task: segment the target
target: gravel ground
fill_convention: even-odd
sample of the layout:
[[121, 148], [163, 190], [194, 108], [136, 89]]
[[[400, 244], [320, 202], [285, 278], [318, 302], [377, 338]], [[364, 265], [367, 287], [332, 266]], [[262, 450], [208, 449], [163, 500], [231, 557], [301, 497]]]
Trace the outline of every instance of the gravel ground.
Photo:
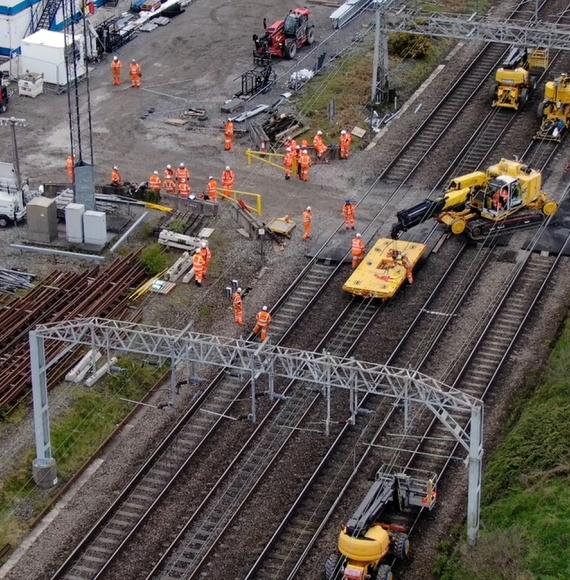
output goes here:
[[[93, 70], [92, 78], [98, 180], [107, 180], [110, 166], [118, 161], [127, 180], [144, 180], [155, 167], [190, 159], [193, 189], [199, 191], [210, 173], [218, 174], [227, 162], [238, 171], [238, 188], [262, 192], [268, 215], [292, 215], [298, 219], [307, 202], [311, 204], [315, 213], [316, 247], [338, 223], [341, 202], [349, 192], [358, 191], [395, 155], [406, 136], [410, 135], [477, 50], [473, 45], [463, 48], [419, 100], [423, 105], [417, 114], [412, 109], [396, 122], [376, 147], [353, 158], [349, 164], [315, 167], [309, 186], [296, 181], [286, 182], [267, 167], [247, 166], [243, 153], [248, 144], [238, 138], [236, 154], [220, 153], [221, 133], [217, 127], [199, 131], [179, 130], [163, 124], [157, 115], [147, 115], [151, 107], [163, 116], [170, 106], [205, 105], [215, 118], [215, 109], [231, 92], [231, 80], [249, 61], [248, 30], [258, 27], [259, 13], [273, 5], [269, 0], [258, 1], [256, 15], [245, 9], [246, 1], [193, 3], [184, 14], [150, 36], [140, 36], [119, 52], [124, 62], [135, 56], [142, 64], [146, 91], [136, 92], [125, 86], [112, 91], [107, 62]], [[213, 224], [216, 229], [210, 245], [215, 253], [211, 276], [204, 288], [180, 287], [166, 298], [153, 299], [145, 310], [145, 321], [180, 328], [193, 318], [197, 329], [227, 335], [237, 334], [223, 291], [231, 278], [238, 278], [243, 286], [253, 286], [246, 300], [246, 313], [250, 323], [259, 305], [273, 302], [302, 267], [304, 250], [298, 229], [283, 251], [267, 244], [266, 263], [268, 270], [258, 279], [260, 268], [257, 242], [248, 242], [236, 233], [230, 212], [225, 209]], [[104, 456], [105, 463], [40, 539], [9, 577], [46, 577], [45, 561], [58, 562], [64, 550], [95, 518], [145, 458], [172, 422], [172, 415], [145, 409]], [[38, 130], [21, 132], [22, 167], [33, 183], [63, 180], [66, 145], [65, 98], [47, 94], [39, 100], [14, 99], [12, 114], [25, 117]], [[23, 233], [15, 229], [1, 232], [0, 255], [4, 264], [14, 265], [23, 261], [6, 244]], [[43, 274], [54, 268], [52, 259], [26, 255], [25, 268]], [[207, 469], [195, 475], [197, 484], [208, 486]], [[317, 6], [316, 17], [322, 25], [330, 11]], [[189, 389], [181, 398], [179, 410], [190, 400], [195, 390]], [[65, 261], [56, 262], [58, 268], [83, 266]], [[218, 39], [207, 53], [196, 49]], [[49, 124], [43, 116], [43, 104], [51, 111]], [[224, 450], [236, 434], [233, 430], [222, 445]], [[393, 306], [393, 317], [400, 320], [402, 313]], [[290, 472], [303, 474], [301, 462]], [[182, 50], [163, 51], [168, 44]], [[333, 315], [334, 303], [330, 300], [331, 310], [323, 319]], [[191, 83], [169, 84], [191, 78]], [[296, 3], [287, 1], [280, 11]], [[194, 34], [184, 36], [189, 25]], [[151, 91], [167, 92], [172, 98]]]

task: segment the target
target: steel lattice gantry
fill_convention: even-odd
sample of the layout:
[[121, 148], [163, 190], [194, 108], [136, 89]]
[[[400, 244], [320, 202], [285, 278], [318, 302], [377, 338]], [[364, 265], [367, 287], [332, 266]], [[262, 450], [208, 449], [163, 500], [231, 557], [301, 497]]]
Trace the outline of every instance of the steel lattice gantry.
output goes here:
[[549, 22], [537, 19], [532, 19], [525, 23], [501, 19], [496, 20], [487, 18], [476, 13], [468, 15], [444, 14], [429, 14], [406, 8], [395, 10], [388, 8], [382, 3], [377, 3], [378, 10], [385, 12], [381, 23], [385, 32], [404, 32], [421, 35], [499, 43], [533, 48], [537, 47], [560, 50], [570, 50], [570, 26], [553, 22]]
[[[305, 351], [267, 344], [121, 321], [96, 318], [86, 318], [37, 326], [29, 335], [33, 393], [36, 446], [37, 457], [34, 461], [34, 478], [39, 485], [50, 486], [57, 482], [56, 467], [51, 448], [47, 380], [47, 370], [70, 351], [80, 345], [108, 352], [129, 352], [171, 361], [173, 388], [176, 383], [177, 367], [196, 363], [216, 366], [251, 374], [252, 394], [252, 418], [255, 422], [255, 398], [256, 380], [262, 375], [268, 375], [269, 393], [272, 398], [275, 377], [318, 385], [322, 390], [327, 409], [327, 427], [330, 421], [330, 401], [332, 388], [350, 391], [350, 420], [354, 423], [359, 405], [359, 396], [366, 394], [377, 395], [424, 405], [443, 423], [469, 454], [468, 540], [473, 544], [478, 534], [481, 478], [483, 405], [481, 401], [413, 369], [404, 369], [321, 353]], [[52, 340], [68, 343], [67, 347], [49, 362], [45, 358], [44, 340]], [[469, 432], [465, 431], [453, 415], [470, 414]]]

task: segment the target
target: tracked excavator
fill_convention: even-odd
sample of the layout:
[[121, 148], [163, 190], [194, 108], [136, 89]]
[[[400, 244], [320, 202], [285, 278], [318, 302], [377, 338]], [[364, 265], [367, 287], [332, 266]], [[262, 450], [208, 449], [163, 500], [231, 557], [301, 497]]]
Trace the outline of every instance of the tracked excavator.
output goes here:
[[393, 239], [397, 239], [406, 231], [433, 217], [448, 228], [454, 234], [466, 234], [471, 240], [482, 241], [489, 235], [503, 235], [515, 230], [525, 229], [540, 224], [546, 217], [554, 215], [558, 208], [558, 203], [542, 191], [542, 174], [521, 162], [503, 159], [498, 163], [491, 166], [485, 171], [476, 171], [453, 179], [445, 193], [436, 199], [428, 199], [410, 208], [397, 213], [398, 222], [393, 225], [391, 233]]
[[548, 140], [560, 142], [568, 129], [570, 122], [570, 76], [567, 74], [561, 74], [558, 78], [545, 84], [545, 89], [544, 98], [538, 106], [538, 116], [541, 120], [541, 125], [539, 130], [533, 138], [537, 140]]
[[414, 515], [422, 508], [432, 510], [436, 502], [435, 476], [424, 479], [415, 478], [405, 474], [390, 474], [379, 470], [370, 489], [352, 516], [342, 528], [338, 540], [338, 550], [330, 555], [325, 564], [325, 576], [327, 580], [338, 578], [341, 573], [344, 580], [393, 580], [393, 574], [388, 560], [392, 557], [402, 560], [411, 559], [411, 551], [406, 522], [411, 520], [404, 515]]

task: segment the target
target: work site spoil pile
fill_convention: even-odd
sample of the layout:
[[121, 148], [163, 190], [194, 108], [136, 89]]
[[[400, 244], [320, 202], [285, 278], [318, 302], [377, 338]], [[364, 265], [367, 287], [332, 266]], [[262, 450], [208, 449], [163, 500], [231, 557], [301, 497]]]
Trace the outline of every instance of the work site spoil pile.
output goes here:
[[[116, 260], [105, 269], [96, 267], [81, 273], [54, 272], [24, 296], [10, 303], [0, 314], [0, 413], [9, 413], [22, 398], [31, 394], [31, 380], [28, 333], [39, 324], [94, 316], [135, 321], [140, 319], [141, 307], [134, 307], [129, 300], [130, 293], [145, 280], [146, 274], [137, 259], [138, 252]], [[68, 353], [47, 372], [50, 388], [62, 379], [80, 355], [77, 349]], [[52, 360], [67, 346], [61, 342], [46, 341], [45, 350], [47, 362]]]

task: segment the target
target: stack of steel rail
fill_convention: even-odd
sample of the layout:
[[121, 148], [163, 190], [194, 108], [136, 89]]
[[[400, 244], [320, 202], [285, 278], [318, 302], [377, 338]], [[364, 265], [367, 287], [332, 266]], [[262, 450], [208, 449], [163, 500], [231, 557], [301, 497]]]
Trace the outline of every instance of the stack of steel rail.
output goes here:
[[[140, 311], [130, 308], [128, 296], [132, 288], [140, 284], [146, 277], [144, 270], [138, 262], [136, 252], [116, 260], [105, 269], [94, 268], [80, 273], [54, 272], [23, 297], [12, 302], [0, 314], [0, 411], [8, 411], [30, 392], [31, 378], [29, 362], [28, 332], [38, 324], [87, 316], [103, 316], [133, 320], [137, 318]], [[77, 353], [71, 352], [61, 359], [49, 372], [50, 384], [56, 384], [65, 374], [77, 357]], [[46, 356], [48, 361], [55, 357], [64, 347], [59, 343], [46, 343]]]
[[0, 292], [11, 294], [15, 294], [19, 291], [24, 290], [29, 290], [34, 287], [32, 281], [36, 276], [30, 273], [1, 268], [0, 271]]

